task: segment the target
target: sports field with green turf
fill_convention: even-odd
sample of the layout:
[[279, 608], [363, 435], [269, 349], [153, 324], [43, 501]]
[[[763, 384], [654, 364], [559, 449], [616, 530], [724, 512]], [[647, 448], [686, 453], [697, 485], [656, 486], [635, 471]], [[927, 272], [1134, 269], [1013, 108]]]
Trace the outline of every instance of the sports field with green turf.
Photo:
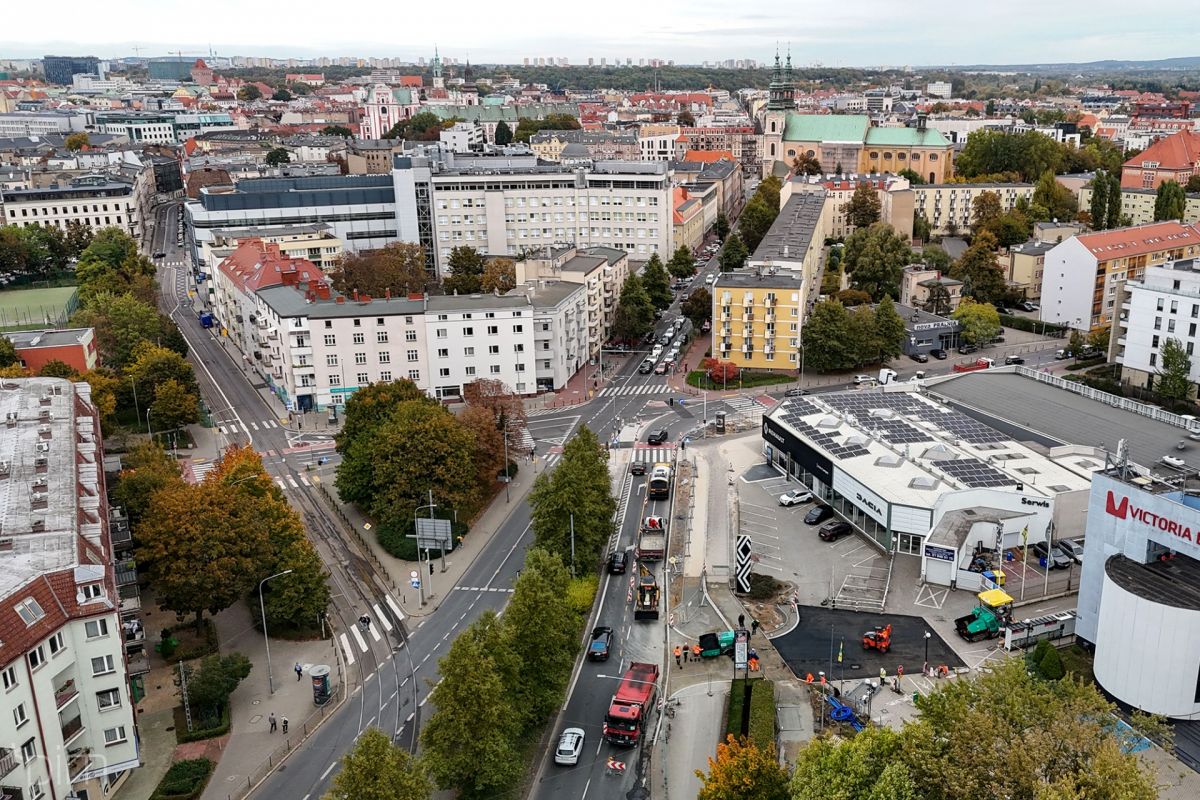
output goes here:
[[0, 331], [39, 329], [46, 327], [63, 327], [76, 306], [76, 286], [13, 289], [0, 291]]

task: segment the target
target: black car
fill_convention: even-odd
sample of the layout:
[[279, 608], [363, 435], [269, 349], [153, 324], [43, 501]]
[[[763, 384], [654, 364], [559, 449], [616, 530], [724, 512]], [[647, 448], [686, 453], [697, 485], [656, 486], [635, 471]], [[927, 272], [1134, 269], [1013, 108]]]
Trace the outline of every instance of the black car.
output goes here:
[[966, 355], [967, 354], [971, 354], [977, 352], [977, 347], [973, 344], [964, 343], [958, 347], [958, 353]]
[[627, 567], [627, 555], [625, 551], [615, 551], [610, 555], [608, 563], [608, 573], [616, 575], [625, 574]]
[[803, 520], [807, 525], [816, 525], [828, 519], [832, 516], [832, 511], [828, 506], [816, 505], [808, 511]]
[[999, 314], [1003, 314], [1007, 315], [1011, 313], [1008, 308], [1001, 304], [995, 304], [994, 307]]
[[591, 641], [588, 648], [588, 659], [592, 661], [607, 661], [609, 657], [613, 636], [613, 631], [611, 627], [605, 626], [601, 626], [593, 629]]
[[1072, 559], [1060, 550], [1058, 546], [1049, 547], [1046, 542], [1038, 542], [1029, 546], [1030, 551], [1036, 555], [1038, 559], [1045, 560], [1050, 569], [1067, 569], [1072, 563]]
[[635, 461], [630, 466], [630, 475], [641, 476], [646, 475], [646, 466], [645, 462], [639, 461]]
[[852, 529], [849, 523], [839, 520], [824, 524], [818, 531], [818, 535], [821, 540], [829, 542], [833, 542], [845, 535], [849, 534]]
[[1021, 365], [1025, 363], [1025, 358], [1018, 356], [1009, 356], [1005, 358], [1005, 365]]
[[663, 428], [650, 433], [647, 438], [647, 443], [653, 445], [658, 445], [666, 443], [669, 438], [669, 432], [667, 428]]
[[803, 396], [807, 394], [807, 389], [794, 387], [785, 391], [784, 396], [787, 397], [798, 397]]
[[910, 354], [910, 358], [914, 361], [918, 363], [927, 363], [929, 359], [928, 355], [924, 353], [913, 353], [915, 354]]
[[930, 351], [929, 355], [936, 359], [941, 360], [947, 359], [948, 355], [946, 350], [938, 348]]

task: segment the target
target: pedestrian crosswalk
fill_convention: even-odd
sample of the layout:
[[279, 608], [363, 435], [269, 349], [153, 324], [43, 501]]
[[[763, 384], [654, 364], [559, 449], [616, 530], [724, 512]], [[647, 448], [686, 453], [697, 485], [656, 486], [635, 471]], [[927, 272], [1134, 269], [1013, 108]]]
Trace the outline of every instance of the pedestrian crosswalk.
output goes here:
[[634, 448], [632, 456], [632, 461], [651, 464], [656, 463], [668, 463], [674, 460], [675, 456], [675, 446], [654, 447], [650, 447], [640, 444]]
[[454, 590], [458, 591], [479, 592], [513, 593], [514, 589], [513, 588], [491, 587], [481, 587], [455, 586]]
[[339, 634], [338, 640], [348, 665], [354, 665], [359, 654], [367, 652], [369, 648], [367, 636], [374, 642], [381, 642], [383, 634], [380, 630], [381, 626], [384, 632], [390, 632], [406, 618], [395, 600], [389, 592], [383, 599], [388, 611], [386, 612], [378, 602], [372, 605], [371, 624], [367, 625], [365, 635], [360, 625], [351, 625], [346, 632]]
[[755, 415], [762, 414], [765, 410], [763, 405], [753, 398], [743, 397], [733, 397], [723, 400], [724, 404], [731, 409], [734, 414], [742, 414]]
[[[297, 482], [297, 478], [289, 474], [283, 477], [277, 476], [273, 479], [280, 488], [285, 490], [289, 488], [298, 489], [299, 485]], [[307, 476], [303, 473], [299, 475], [299, 482], [305, 486], [312, 486], [312, 484]]]
[[217, 426], [220, 433], [227, 435], [242, 433], [249, 435], [252, 431], [258, 431], [281, 427], [278, 421], [274, 419], [260, 421], [251, 421], [247, 423], [240, 423], [235, 421], [222, 423]]
[[631, 385], [608, 387], [600, 391], [598, 397], [604, 397], [661, 394], [674, 394], [675, 390], [664, 384], [647, 384], [643, 385]]
[[216, 467], [216, 463], [208, 460], [193, 460], [191, 463], [191, 470], [194, 480], [198, 483], [204, 480], [205, 476]]

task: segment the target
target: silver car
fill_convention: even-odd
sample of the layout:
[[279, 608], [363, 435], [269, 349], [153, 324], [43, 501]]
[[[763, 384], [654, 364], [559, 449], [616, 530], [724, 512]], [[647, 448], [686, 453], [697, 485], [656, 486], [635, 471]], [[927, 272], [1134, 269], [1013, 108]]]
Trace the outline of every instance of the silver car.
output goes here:
[[582, 751], [586, 732], [579, 728], [566, 728], [561, 735], [555, 753], [555, 763], [568, 766], [577, 765]]

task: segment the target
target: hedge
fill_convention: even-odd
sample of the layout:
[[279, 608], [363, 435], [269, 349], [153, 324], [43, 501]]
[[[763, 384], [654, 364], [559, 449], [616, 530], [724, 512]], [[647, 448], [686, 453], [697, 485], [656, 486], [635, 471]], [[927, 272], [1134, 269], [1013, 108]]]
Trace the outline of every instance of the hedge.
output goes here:
[[[775, 744], [775, 708], [773, 683], [763, 678], [749, 678], [751, 689], [749, 729], [748, 739], [753, 740], [760, 748]], [[726, 724], [725, 736], [732, 735], [736, 738], [741, 738], [741, 725], [745, 679], [732, 680]]]
[[176, 707], [176, 735], [177, 743], [185, 743], [205, 740], [219, 737], [229, 733], [231, 726], [231, 713], [230, 704], [227, 702], [222, 712], [220, 724], [212, 728], [198, 729], [188, 732], [182, 716], [182, 707]]
[[[417, 543], [415, 538], [408, 538], [415, 533], [413, 521], [410, 517], [399, 522], [380, 522], [375, 529], [378, 542], [385, 551], [396, 558], [408, 561], [418, 561]], [[469, 531], [466, 523], [451, 521], [452, 538], [455, 542]], [[430, 549], [431, 557], [441, 557], [440, 549]]]
[[702, 370], [695, 370], [688, 373], [686, 382], [693, 387], [712, 391], [731, 390], [784, 383], [791, 383], [797, 380], [797, 376], [780, 373], [741, 371], [738, 377], [732, 379], [723, 384], [714, 382], [710, 380], [706, 371]]
[[151, 796], [151, 800], [195, 800], [203, 791], [214, 768], [214, 763], [206, 757], [179, 761], [171, 765]]
[[1043, 335], [1047, 337], [1062, 338], [1066, 335], [1069, 327], [1050, 323], [1046, 323], [1029, 318], [1011, 315], [1002, 314], [998, 316], [1003, 327], [1010, 328]]

